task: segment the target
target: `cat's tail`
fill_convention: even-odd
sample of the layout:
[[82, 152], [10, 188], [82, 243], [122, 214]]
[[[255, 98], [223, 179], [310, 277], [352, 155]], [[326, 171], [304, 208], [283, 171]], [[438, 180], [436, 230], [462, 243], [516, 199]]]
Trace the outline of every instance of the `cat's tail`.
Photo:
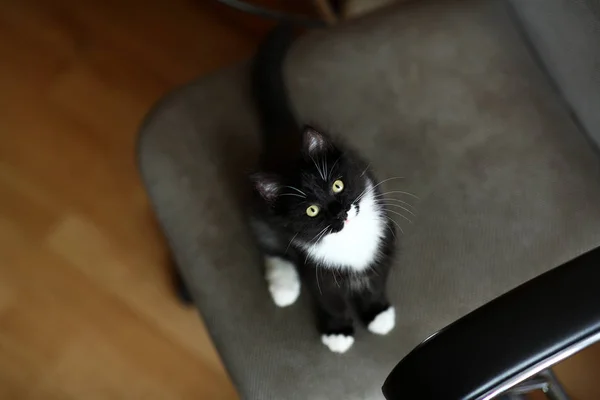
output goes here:
[[260, 121], [263, 140], [263, 152], [269, 154], [280, 152], [282, 145], [288, 146], [299, 137], [300, 130], [290, 103], [283, 73], [284, 60], [295, 38], [294, 29], [291, 24], [281, 24], [269, 33], [258, 49], [252, 67], [252, 90]]

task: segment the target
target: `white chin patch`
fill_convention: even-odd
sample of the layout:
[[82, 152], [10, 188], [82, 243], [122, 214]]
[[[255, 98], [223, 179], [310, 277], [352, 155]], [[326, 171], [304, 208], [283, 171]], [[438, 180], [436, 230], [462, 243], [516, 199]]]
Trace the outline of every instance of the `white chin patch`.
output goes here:
[[394, 307], [390, 307], [382, 312], [378, 314], [368, 326], [369, 331], [375, 334], [381, 335], [385, 335], [389, 333], [393, 329], [395, 325], [395, 311]]
[[352, 204], [347, 214], [347, 220], [348, 224], [350, 222], [357, 216], [358, 212], [356, 205]]
[[265, 258], [266, 278], [271, 296], [275, 304], [280, 307], [285, 307], [294, 303], [300, 295], [300, 282], [297, 271], [292, 263], [282, 258], [278, 257], [266, 256]]
[[344, 353], [353, 345], [354, 341], [354, 336], [348, 336], [341, 334], [334, 334], [332, 335], [322, 335], [321, 339], [323, 344], [325, 344], [332, 352], [339, 353]]

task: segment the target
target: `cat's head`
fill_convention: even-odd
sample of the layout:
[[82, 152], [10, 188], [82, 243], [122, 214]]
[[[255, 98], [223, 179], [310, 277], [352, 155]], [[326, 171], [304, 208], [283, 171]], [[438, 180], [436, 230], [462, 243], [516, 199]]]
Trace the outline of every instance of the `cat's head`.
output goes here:
[[271, 217], [276, 224], [300, 241], [307, 243], [317, 242], [323, 235], [342, 231], [361, 211], [359, 206], [361, 195], [372, 190], [365, 163], [350, 151], [341, 149], [330, 137], [310, 127], [304, 127], [301, 156], [292, 169], [283, 175], [260, 173], [253, 175], [252, 179], [257, 192], [268, 207]]

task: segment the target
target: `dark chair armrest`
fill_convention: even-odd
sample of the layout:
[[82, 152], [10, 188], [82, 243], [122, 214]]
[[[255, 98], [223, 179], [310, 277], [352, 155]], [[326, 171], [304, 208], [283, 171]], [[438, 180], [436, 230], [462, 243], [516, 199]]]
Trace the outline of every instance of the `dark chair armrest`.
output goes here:
[[384, 383], [383, 392], [388, 400], [413, 398], [424, 399], [487, 399], [498, 394], [524, 379], [569, 356], [600, 339], [600, 248], [597, 248], [516, 288], [481, 307], [452, 324], [425, 341], [405, 357], [393, 370]]

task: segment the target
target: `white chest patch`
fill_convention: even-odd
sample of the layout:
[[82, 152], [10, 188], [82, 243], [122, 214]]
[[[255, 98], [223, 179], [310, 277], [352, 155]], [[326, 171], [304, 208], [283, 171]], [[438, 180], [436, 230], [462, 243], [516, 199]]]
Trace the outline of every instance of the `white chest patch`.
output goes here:
[[317, 244], [303, 246], [312, 260], [325, 267], [336, 268], [346, 268], [361, 271], [369, 267], [380, 255], [380, 246], [386, 227], [384, 211], [376, 203], [373, 192], [369, 184], [368, 193], [360, 200], [358, 214], [354, 204], [350, 209], [347, 222], [341, 231], [324, 236]]

